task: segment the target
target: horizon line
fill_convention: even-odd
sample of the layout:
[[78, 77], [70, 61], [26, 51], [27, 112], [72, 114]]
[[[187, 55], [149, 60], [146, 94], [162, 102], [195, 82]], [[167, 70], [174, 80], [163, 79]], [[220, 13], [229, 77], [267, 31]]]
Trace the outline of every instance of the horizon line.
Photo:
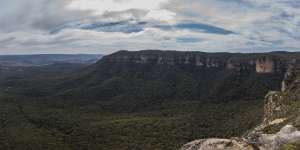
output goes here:
[[222, 51], [218, 51], [212, 52], [197, 50], [175, 50], [169, 49], [171, 50], [163, 49], [152, 49], [134, 50], [123, 50], [121, 49], [107, 54], [101, 53], [25, 53], [5, 54], [0, 54], [0, 56], [27, 56], [44, 55], [104, 55], [108, 55], [116, 53], [122, 51], [134, 52], [149, 51], [155, 51], [178, 52], [194, 52], [211, 53], [222, 53], [239, 54], [237, 53], [244, 54], [257, 54], [262, 53], [260, 54], [267, 53], [276, 53], [281, 52], [292, 53], [296, 53], [300, 52], [300, 51], [290, 50], [267, 51], [255, 52], [238, 52]]

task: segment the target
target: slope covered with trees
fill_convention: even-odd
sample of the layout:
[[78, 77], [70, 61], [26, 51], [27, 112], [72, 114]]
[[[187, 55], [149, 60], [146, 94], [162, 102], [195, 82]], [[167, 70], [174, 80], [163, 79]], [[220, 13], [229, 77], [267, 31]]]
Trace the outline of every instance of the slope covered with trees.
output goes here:
[[282, 79], [289, 62], [299, 57], [298, 53], [237, 54], [223, 53], [178, 52], [170, 51], [149, 51], [133, 52], [121, 51], [112, 55], [106, 56], [95, 64], [88, 66], [59, 67], [55, 65], [26, 69], [25, 73], [10, 74], [0, 79], [0, 139], [0, 149], [54, 149], [100, 149], [147, 150], [160, 149], [164, 150], [180, 148], [183, 144], [197, 138], [238, 136], [259, 123], [263, 114], [263, 96], [270, 90], [278, 90], [281, 86]]

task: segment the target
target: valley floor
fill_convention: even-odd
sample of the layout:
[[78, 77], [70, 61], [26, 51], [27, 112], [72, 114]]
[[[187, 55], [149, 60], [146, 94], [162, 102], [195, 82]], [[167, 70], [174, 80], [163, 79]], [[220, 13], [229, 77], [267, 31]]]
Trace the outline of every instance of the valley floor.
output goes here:
[[213, 104], [194, 102], [164, 102], [154, 105], [141, 107], [120, 105], [96, 102], [73, 102], [54, 99], [41, 99], [2, 95], [0, 99], [0, 149], [3, 150], [48, 150], [69, 150], [83, 149], [112, 150], [116, 149], [129, 150], [170, 150], [179, 149], [183, 144], [196, 138], [217, 137], [224, 137], [238, 136], [242, 133], [251, 128], [261, 121], [262, 111], [262, 100], [250, 101], [240, 101], [234, 102]]

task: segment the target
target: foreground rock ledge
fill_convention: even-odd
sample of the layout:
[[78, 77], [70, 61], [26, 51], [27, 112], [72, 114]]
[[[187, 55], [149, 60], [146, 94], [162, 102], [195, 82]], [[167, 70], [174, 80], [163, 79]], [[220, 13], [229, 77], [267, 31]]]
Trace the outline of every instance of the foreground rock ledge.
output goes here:
[[189, 143], [185, 145], [180, 149], [182, 150], [254, 150], [254, 147], [242, 140], [237, 138], [236, 139], [232, 138], [234, 139], [207, 139], [197, 140]]
[[291, 125], [287, 125], [281, 129], [278, 133], [274, 134], [263, 134], [258, 137], [258, 139], [257, 143], [251, 143], [246, 140], [241, 138], [223, 139], [207, 139], [197, 140], [189, 143], [185, 145], [180, 149], [183, 150], [280, 150], [287, 144], [300, 144], [300, 131], [297, 131], [297, 128], [296, 128]]

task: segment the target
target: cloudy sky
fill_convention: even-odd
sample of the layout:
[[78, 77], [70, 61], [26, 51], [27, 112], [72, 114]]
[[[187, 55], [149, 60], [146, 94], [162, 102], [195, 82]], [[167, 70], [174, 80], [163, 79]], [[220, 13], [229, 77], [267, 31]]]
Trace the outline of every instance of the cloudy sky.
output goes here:
[[294, 51], [300, 51], [300, 0], [25, 0], [0, 0], [0, 54], [20, 54], [43, 53], [97, 53], [108, 54], [120, 50], [162, 49], [163, 50], [188, 50], [214, 52], [218, 51], [239, 52], [255, 52], [285, 50]]

